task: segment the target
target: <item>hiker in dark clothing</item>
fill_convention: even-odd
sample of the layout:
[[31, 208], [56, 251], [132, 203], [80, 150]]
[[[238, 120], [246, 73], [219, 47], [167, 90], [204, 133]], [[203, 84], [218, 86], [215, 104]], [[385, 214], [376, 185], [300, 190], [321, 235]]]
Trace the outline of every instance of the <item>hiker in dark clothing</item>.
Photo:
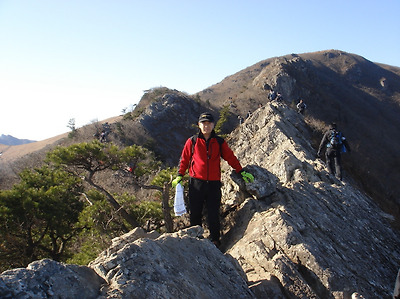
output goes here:
[[102, 132], [100, 134], [100, 142], [104, 143], [107, 142], [107, 134], [103, 129]]
[[351, 150], [348, 143], [346, 139], [341, 132], [337, 130], [336, 123], [332, 123], [329, 129], [324, 135], [322, 139], [317, 153], [317, 157], [320, 157], [322, 149], [326, 148], [325, 156], [326, 160], [327, 170], [328, 168], [329, 173], [334, 174], [338, 179], [342, 180], [341, 161], [341, 153], [346, 152], [350, 152]]
[[241, 125], [244, 121], [244, 118], [242, 116], [238, 115], [239, 124]]
[[271, 89], [268, 96], [268, 99], [271, 101], [275, 100], [276, 96], [277, 96], [275, 91]]
[[276, 101], [279, 103], [283, 102], [283, 97], [281, 93], [279, 92], [278, 92], [276, 97]]
[[190, 221], [190, 226], [202, 225], [202, 218], [203, 206], [205, 205], [207, 209], [207, 217], [211, 240], [218, 248], [220, 244], [220, 221], [219, 216], [221, 200], [221, 173], [220, 162], [221, 158], [227, 161], [230, 166], [235, 169], [236, 173], [240, 173], [245, 182], [252, 182], [255, 178], [249, 173], [244, 171], [239, 161], [224, 139], [216, 135], [214, 128], [214, 117], [209, 113], [204, 113], [200, 115], [198, 123], [200, 130], [198, 134], [191, 137], [186, 142], [181, 155], [178, 171], [178, 176], [173, 180], [172, 185], [174, 187], [181, 181], [187, 170], [189, 170], [189, 199]]
[[306, 105], [302, 99], [301, 98], [296, 106], [297, 108], [297, 112], [304, 115], [305, 110], [307, 106]]

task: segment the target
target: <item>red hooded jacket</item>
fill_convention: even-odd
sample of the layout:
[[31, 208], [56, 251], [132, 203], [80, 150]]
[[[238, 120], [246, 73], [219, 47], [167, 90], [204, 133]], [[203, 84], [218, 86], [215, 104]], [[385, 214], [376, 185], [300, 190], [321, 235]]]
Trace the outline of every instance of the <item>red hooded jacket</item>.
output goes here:
[[229, 147], [226, 141], [225, 141], [220, 145], [216, 138], [216, 134], [213, 132], [210, 138], [206, 141], [203, 135], [199, 133], [192, 154], [192, 138], [189, 138], [186, 142], [181, 155], [178, 172], [181, 176], [185, 175], [187, 169], [189, 169], [189, 176], [195, 178], [207, 181], [219, 181], [221, 178], [221, 170], [220, 163], [221, 153], [223, 159], [227, 161], [230, 166], [238, 173], [242, 170], [242, 166], [233, 152]]

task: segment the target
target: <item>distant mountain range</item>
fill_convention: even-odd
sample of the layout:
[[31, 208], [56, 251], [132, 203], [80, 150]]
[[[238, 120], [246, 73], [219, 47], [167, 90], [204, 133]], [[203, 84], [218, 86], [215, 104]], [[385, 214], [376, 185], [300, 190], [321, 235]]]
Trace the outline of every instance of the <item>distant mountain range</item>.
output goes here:
[[2, 134], [0, 137], [0, 144], [9, 145], [18, 145], [31, 143], [36, 141], [33, 140], [23, 139], [19, 139], [14, 137], [10, 135], [6, 135]]

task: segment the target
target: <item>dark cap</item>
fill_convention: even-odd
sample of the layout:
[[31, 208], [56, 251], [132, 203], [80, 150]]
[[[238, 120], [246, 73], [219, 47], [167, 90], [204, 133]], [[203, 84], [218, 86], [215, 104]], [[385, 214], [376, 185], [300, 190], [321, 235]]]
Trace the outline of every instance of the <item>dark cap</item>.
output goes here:
[[203, 113], [199, 116], [199, 122], [206, 122], [204, 121], [210, 122], [214, 122], [214, 118], [211, 113], [207, 112]]

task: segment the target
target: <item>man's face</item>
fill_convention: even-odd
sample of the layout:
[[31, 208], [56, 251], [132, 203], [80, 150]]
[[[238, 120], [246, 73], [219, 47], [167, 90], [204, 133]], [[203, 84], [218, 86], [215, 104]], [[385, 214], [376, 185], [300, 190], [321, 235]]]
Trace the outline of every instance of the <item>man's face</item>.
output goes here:
[[214, 128], [214, 124], [213, 122], [203, 121], [204, 122], [199, 122], [198, 124], [201, 131], [204, 135], [210, 134]]

